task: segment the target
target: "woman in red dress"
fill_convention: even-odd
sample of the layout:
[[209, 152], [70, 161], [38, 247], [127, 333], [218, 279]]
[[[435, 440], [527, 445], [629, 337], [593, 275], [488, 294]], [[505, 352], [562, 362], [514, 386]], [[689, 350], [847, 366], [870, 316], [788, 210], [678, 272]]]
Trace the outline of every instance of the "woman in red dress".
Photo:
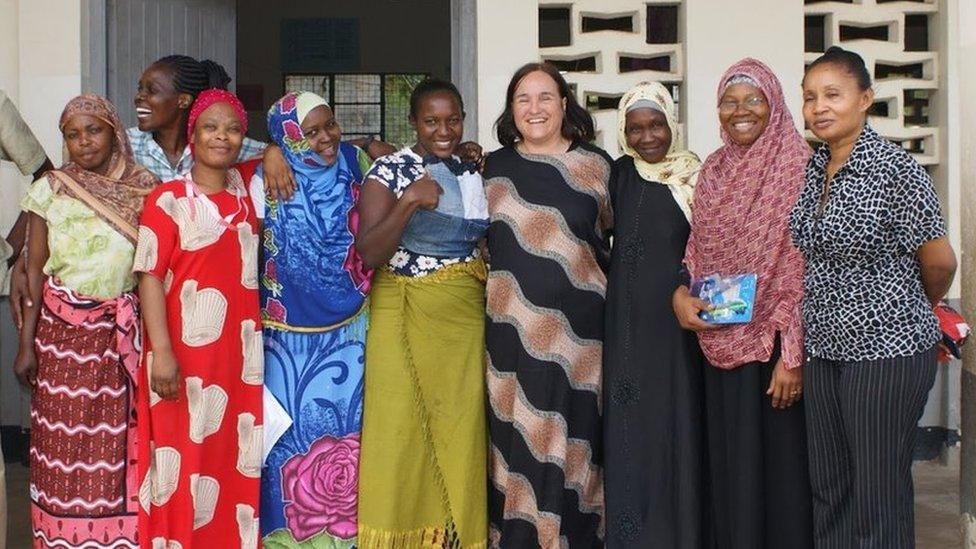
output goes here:
[[142, 548], [189, 549], [215, 543], [222, 547], [257, 548], [259, 483], [263, 442], [262, 407], [263, 360], [258, 301], [257, 261], [258, 239], [254, 211], [240, 173], [233, 168], [246, 130], [246, 115], [236, 96], [223, 90], [207, 90], [198, 96], [189, 116], [188, 137], [195, 161], [191, 172], [184, 178], [164, 183], [148, 196], [141, 219], [134, 270], [140, 273], [139, 290], [147, 336], [145, 362], [148, 382], [139, 385], [140, 472], [145, 471], [140, 491], [140, 540]]

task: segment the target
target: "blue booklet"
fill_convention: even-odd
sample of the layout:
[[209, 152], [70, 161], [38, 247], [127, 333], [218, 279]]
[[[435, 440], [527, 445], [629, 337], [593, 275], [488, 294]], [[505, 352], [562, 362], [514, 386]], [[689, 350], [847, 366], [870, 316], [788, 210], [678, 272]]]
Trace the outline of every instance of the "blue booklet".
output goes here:
[[693, 278], [691, 282], [690, 294], [713, 306], [711, 310], [701, 312], [699, 316], [707, 322], [722, 324], [747, 323], [752, 320], [757, 280], [756, 274], [746, 274], [723, 277], [716, 274], [700, 278]]

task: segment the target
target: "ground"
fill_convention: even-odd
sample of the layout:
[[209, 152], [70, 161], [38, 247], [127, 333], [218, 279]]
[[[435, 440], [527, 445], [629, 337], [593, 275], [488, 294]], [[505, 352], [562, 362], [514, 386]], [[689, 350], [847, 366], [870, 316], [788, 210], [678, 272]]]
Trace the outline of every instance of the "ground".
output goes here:
[[[916, 537], [918, 549], [954, 549], [962, 546], [958, 520], [959, 498], [958, 466], [945, 466], [936, 461], [916, 463], [913, 471], [916, 485]], [[24, 549], [30, 547], [29, 504], [27, 483], [28, 469], [19, 464], [9, 463], [7, 469], [9, 520], [9, 549]]]

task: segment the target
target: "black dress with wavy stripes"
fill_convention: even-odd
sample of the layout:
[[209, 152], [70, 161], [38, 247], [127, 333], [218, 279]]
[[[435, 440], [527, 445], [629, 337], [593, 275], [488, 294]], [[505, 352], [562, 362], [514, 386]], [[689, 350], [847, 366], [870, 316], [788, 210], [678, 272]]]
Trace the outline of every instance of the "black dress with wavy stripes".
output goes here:
[[601, 149], [580, 142], [561, 155], [525, 155], [510, 147], [490, 154], [484, 172], [491, 219], [488, 238], [491, 267], [487, 287], [487, 376], [490, 432], [489, 539], [493, 547], [562, 547], [585, 548], [602, 546], [604, 497], [602, 476], [601, 423], [602, 356], [606, 271], [609, 264], [609, 238], [613, 220], [609, 199], [614, 163]]

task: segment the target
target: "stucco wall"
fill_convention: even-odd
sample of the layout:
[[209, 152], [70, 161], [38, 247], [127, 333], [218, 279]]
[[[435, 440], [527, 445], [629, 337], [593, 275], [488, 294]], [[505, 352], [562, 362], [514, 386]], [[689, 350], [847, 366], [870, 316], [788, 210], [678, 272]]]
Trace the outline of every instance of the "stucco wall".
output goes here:
[[[61, 159], [61, 137], [56, 122], [64, 105], [81, 90], [80, 7], [79, 1], [59, 0], [0, 0], [0, 87], [10, 96], [52, 160], [57, 164]], [[19, 213], [19, 202], [29, 182], [12, 164], [4, 162], [0, 170], [0, 230], [5, 235]]]
[[538, 60], [538, 3], [524, 0], [477, 0], [478, 31], [477, 35], [478, 139], [487, 152], [499, 147], [493, 131], [494, 122], [504, 109], [505, 92], [510, 78], [516, 69], [525, 63]]
[[718, 129], [718, 122], [715, 96], [719, 78], [730, 65], [744, 57], [755, 57], [770, 66], [780, 79], [789, 105], [798, 129], [802, 129], [800, 82], [802, 78], [804, 54], [803, 3], [798, 0], [771, 2], [764, 0], [738, 0], [718, 6], [712, 2], [697, 0], [684, 1], [685, 19], [685, 67], [686, 131], [689, 148], [704, 158], [721, 144]]
[[[957, 275], [962, 297], [964, 313], [972, 325], [976, 325], [976, 106], [970, 100], [976, 96], [976, 3], [969, 0], [959, 0], [956, 5], [958, 26], [959, 98], [958, 123], [960, 130], [960, 150], [959, 163], [961, 184], [959, 188], [960, 232], [960, 270]], [[960, 497], [965, 535], [964, 548], [976, 549], [976, 344], [972, 341], [965, 347], [962, 376], [962, 428], [963, 440], [961, 462]]]

